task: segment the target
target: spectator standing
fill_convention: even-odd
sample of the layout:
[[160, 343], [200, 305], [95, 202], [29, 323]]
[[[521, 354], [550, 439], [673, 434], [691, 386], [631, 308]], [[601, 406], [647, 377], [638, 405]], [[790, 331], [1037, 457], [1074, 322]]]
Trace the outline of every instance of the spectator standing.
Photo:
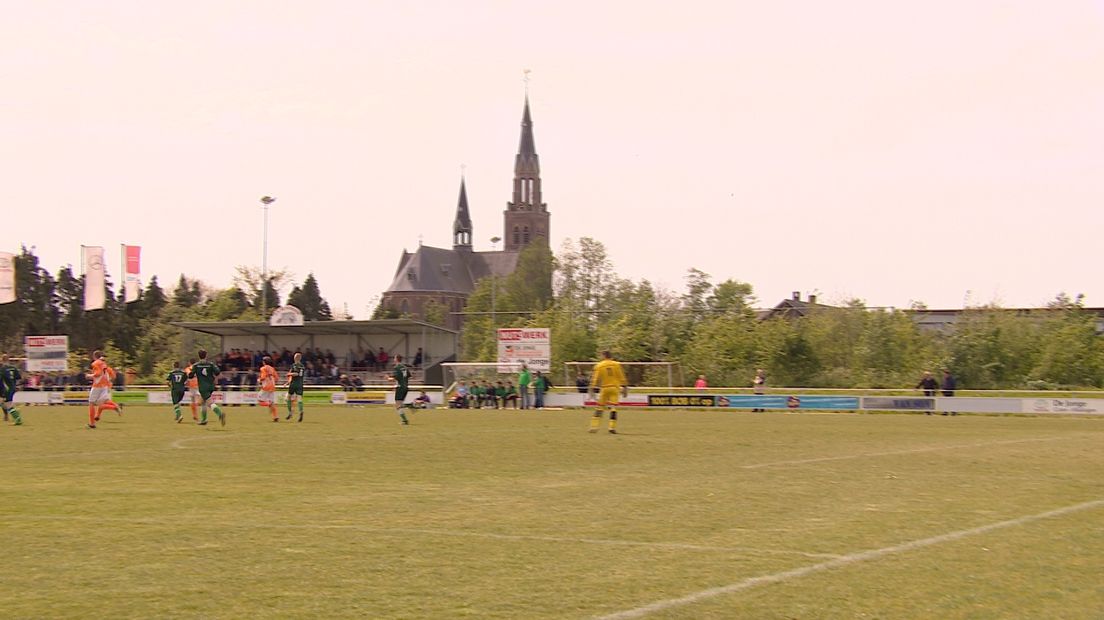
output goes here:
[[576, 376], [575, 382], [576, 388], [579, 393], [587, 393], [589, 388], [589, 380], [584, 374], [580, 373]]
[[705, 375], [699, 375], [697, 379], [694, 384], [694, 388], [698, 390], [705, 390], [708, 386]]
[[533, 380], [534, 394], [534, 406], [538, 409], [543, 409], [544, 405], [544, 395], [550, 386], [546, 377], [539, 371], [537, 371], [534, 376]]
[[[752, 381], [753, 385], [753, 393], [760, 396], [764, 395], [765, 391], [767, 378], [765, 372], [762, 368], [757, 369]], [[754, 408], [752, 412], [765, 412], [765, 408]]]
[[424, 354], [423, 355], [423, 350], [420, 346], [417, 350], [413, 360], [413, 367], [419, 368], [422, 366]]
[[[918, 389], [922, 389], [925, 397], [934, 397], [938, 387], [938, 383], [930, 371], [924, 371], [922, 378], [915, 388]], [[925, 411], [926, 415], [932, 415], [932, 410]]]
[[529, 387], [532, 380], [530, 370], [526, 364], [522, 363], [518, 378], [517, 392], [520, 397], [520, 408], [524, 410], [531, 408], [529, 396]]
[[[944, 368], [941, 388], [943, 397], [954, 397], [957, 384], [956, 380], [949, 369]], [[954, 411], [950, 411], [949, 415], [953, 416], [958, 414]], [[948, 412], [944, 411], [941, 415], [948, 415]]]

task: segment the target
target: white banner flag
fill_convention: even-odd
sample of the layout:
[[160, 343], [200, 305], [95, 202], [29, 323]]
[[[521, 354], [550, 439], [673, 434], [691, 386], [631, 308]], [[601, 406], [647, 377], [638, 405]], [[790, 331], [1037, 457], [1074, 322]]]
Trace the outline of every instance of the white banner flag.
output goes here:
[[123, 272], [125, 275], [125, 303], [131, 303], [139, 300], [140, 293], [140, 246], [131, 246], [123, 244], [122, 249]]
[[84, 289], [84, 311], [103, 309], [105, 305], [105, 287], [104, 250], [103, 246], [82, 246], [83, 271], [85, 276]]
[[14, 255], [6, 252], [0, 252], [0, 304], [12, 303], [16, 301], [15, 278]]

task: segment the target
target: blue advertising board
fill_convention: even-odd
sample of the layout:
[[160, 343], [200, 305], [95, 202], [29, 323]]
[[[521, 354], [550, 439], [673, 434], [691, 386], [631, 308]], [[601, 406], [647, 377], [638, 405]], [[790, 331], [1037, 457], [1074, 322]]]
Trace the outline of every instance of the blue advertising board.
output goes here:
[[774, 409], [838, 410], [859, 410], [859, 398], [846, 396], [782, 395], [727, 395], [718, 397], [718, 406], [727, 406], [731, 408]]

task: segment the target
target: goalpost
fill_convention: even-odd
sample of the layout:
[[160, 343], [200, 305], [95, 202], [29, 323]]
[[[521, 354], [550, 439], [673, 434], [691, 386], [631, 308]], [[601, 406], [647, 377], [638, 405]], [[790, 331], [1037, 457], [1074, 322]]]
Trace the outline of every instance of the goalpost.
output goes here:
[[[446, 362], [441, 364], [443, 374], [442, 383], [446, 395], [455, 389], [458, 382], [489, 381], [495, 382], [509, 378], [515, 380], [520, 369], [520, 364], [492, 362]], [[641, 387], [661, 387], [670, 388], [683, 385], [683, 374], [679, 363], [667, 361], [657, 362], [642, 362], [620, 361], [630, 385]], [[596, 361], [573, 361], [564, 363], [563, 381], [560, 386], [572, 387], [576, 386], [576, 377], [582, 373], [588, 381]]]
[[[679, 379], [677, 385], [683, 385], [683, 378], [681, 367], [678, 362], [663, 361], [653, 362], [644, 362], [622, 361], [618, 360], [622, 366], [630, 385], [636, 386], [672, 388], [676, 386], [675, 379]], [[589, 381], [593, 367], [598, 363], [594, 361], [573, 361], [564, 363], [564, 385], [575, 385], [577, 377], [581, 374]]]
[[442, 384], [447, 394], [454, 390], [458, 381], [464, 381], [470, 384], [473, 381], [496, 381], [509, 377], [515, 378], [520, 370], [520, 364], [492, 362], [445, 362], [440, 364], [443, 372]]

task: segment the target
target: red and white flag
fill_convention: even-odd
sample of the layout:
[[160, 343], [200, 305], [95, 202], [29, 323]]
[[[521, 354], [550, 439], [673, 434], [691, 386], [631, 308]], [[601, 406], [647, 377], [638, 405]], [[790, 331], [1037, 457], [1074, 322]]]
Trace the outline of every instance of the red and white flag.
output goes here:
[[104, 248], [100, 246], [82, 246], [82, 262], [85, 279], [84, 284], [84, 307], [85, 311], [105, 308], [105, 285]]
[[135, 302], [139, 299], [140, 291], [140, 246], [133, 246], [122, 244], [122, 250], [123, 272], [125, 275], [125, 282], [124, 286], [125, 296], [125, 303]]
[[0, 304], [12, 303], [16, 301], [15, 276], [14, 255], [6, 252], [0, 252]]

